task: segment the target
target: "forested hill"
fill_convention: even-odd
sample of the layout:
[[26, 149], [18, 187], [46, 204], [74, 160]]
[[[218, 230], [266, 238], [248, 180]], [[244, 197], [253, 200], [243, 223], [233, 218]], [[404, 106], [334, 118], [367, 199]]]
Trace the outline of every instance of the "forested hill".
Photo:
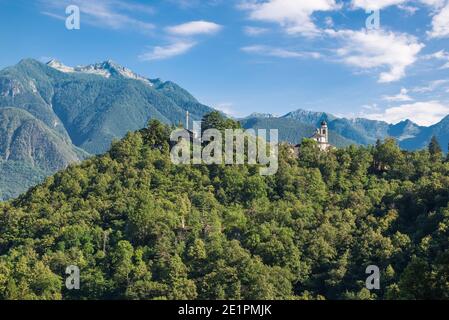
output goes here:
[[[396, 299], [449, 298], [449, 205], [449, 165], [435, 143], [428, 151], [404, 152], [391, 139], [370, 148], [351, 146], [326, 153], [319, 152], [314, 142], [305, 139], [297, 159], [283, 146], [280, 151], [280, 168], [275, 176], [262, 177], [254, 166], [175, 166], [170, 161], [168, 140], [169, 128], [153, 120], [148, 128], [129, 134], [108, 152], [67, 168], [12, 202], [0, 204], [0, 299], [322, 299]], [[65, 268], [74, 264], [81, 269], [81, 289], [69, 291], [65, 287]], [[365, 287], [366, 268], [375, 264], [381, 269], [381, 290], [368, 291]], [[228, 120], [223, 126], [232, 125]]]

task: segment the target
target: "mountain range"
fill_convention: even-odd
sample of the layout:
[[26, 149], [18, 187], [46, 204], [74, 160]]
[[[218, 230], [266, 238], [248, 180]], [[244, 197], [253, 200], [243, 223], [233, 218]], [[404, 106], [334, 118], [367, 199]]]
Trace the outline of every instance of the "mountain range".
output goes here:
[[436, 136], [444, 151], [448, 152], [449, 134], [449, 115], [436, 124], [428, 127], [420, 126], [409, 120], [405, 120], [396, 124], [392, 124], [382, 121], [371, 120], [362, 118], [350, 119], [338, 117], [328, 113], [309, 111], [300, 109], [279, 117], [268, 114], [254, 114], [239, 120], [245, 128], [275, 128], [279, 129], [280, 140], [286, 141], [292, 143], [298, 143], [298, 139], [312, 135], [313, 133], [323, 120], [327, 121], [330, 132], [330, 143], [338, 147], [341, 147], [352, 144], [366, 145], [375, 144], [378, 139], [382, 140], [388, 137], [392, 137], [397, 140], [401, 148], [408, 150], [416, 150], [424, 148], [428, 145], [432, 137]]
[[199, 102], [185, 90], [172, 82], [144, 78], [111, 61], [73, 68], [54, 60], [46, 64], [32, 59], [24, 59], [14, 66], [6, 68], [0, 72], [0, 199], [7, 199], [17, 195], [49, 175], [71, 163], [84, 159], [91, 154], [99, 154], [108, 150], [112, 141], [123, 137], [127, 132], [137, 130], [145, 126], [149, 119], [154, 118], [166, 123], [184, 123], [186, 111], [190, 111], [190, 117], [192, 121], [201, 119], [203, 115], [214, 110]]
[[[19, 64], [0, 70], [0, 201], [16, 196], [55, 172], [94, 154], [101, 154], [108, 150], [113, 140], [122, 138], [127, 132], [137, 130], [145, 126], [149, 119], [157, 119], [165, 123], [173, 124], [184, 123], [186, 112], [190, 111], [190, 121], [196, 121], [215, 109], [200, 103], [187, 91], [173, 82], [144, 77], [109, 60], [85, 66], [69, 67], [54, 59], [46, 64], [33, 59], [23, 59]], [[394, 125], [384, 122], [365, 119], [350, 119], [340, 118], [328, 113], [298, 110], [279, 117], [268, 114], [254, 114], [239, 120], [244, 128], [279, 129], [280, 140], [298, 144], [302, 138], [311, 136], [322, 120], [328, 121], [330, 132], [330, 142], [338, 147], [354, 144], [368, 145], [390, 136], [398, 140], [402, 148], [412, 150], [425, 147], [433, 135], [437, 137], [443, 148], [447, 151], [449, 127], [449, 117], [430, 127], [422, 127], [408, 120]]]

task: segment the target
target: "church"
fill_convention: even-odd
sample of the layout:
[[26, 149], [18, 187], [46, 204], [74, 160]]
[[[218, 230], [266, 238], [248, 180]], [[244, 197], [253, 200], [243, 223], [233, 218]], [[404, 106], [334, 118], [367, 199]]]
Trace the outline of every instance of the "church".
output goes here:
[[321, 124], [320, 128], [317, 128], [315, 133], [310, 139], [316, 140], [321, 151], [326, 151], [330, 148], [332, 147], [329, 142], [329, 133], [328, 126], [326, 121], [322, 121]]
[[[321, 123], [320, 128], [317, 128], [313, 136], [309, 138], [317, 142], [318, 146], [321, 151], [328, 151], [328, 150], [333, 148], [333, 147], [329, 142], [329, 131], [327, 122], [323, 120]], [[297, 144], [292, 150], [291, 148], [291, 152], [297, 155], [299, 154], [299, 149], [301, 145], [302, 144]]]

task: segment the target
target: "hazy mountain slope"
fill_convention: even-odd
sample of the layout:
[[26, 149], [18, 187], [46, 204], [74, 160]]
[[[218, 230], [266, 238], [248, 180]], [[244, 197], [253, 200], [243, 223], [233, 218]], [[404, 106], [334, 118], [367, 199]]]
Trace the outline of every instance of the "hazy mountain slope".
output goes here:
[[[379, 139], [383, 140], [388, 137], [393, 137], [400, 141], [413, 138], [419, 135], [425, 128], [418, 125], [409, 120], [404, 121], [394, 125], [386, 122], [361, 118], [349, 119], [343, 118], [339, 118], [333, 115], [323, 112], [316, 112], [299, 109], [282, 116], [281, 118], [295, 119], [301, 122], [315, 126], [319, 126], [322, 120], [327, 120], [330, 130], [349, 140], [354, 141], [359, 144], [367, 145], [368, 144], [373, 144]], [[416, 149], [421, 148], [423, 143], [418, 138], [418, 145], [414, 147], [413, 144], [417, 141], [413, 140], [410, 143], [410, 149]], [[431, 140], [427, 138], [423, 140]]]
[[311, 125], [315, 127], [319, 125], [323, 120], [330, 122], [336, 119], [334, 115], [323, 112], [317, 112], [300, 109], [297, 110], [289, 113], [288, 113], [280, 118], [282, 118], [293, 119], [298, 121], [304, 123]]
[[239, 120], [245, 128], [256, 128], [279, 129], [280, 140], [292, 143], [298, 143], [303, 137], [309, 137], [324, 119], [328, 122], [330, 133], [329, 137], [331, 144], [340, 147], [352, 144], [359, 144], [364, 145], [375, 144], [378, 139], [383, 140], [388, 137], [392, 137], [399, 141], [401, 147], [408, 150], [415, 150], [427, 147], [433, 135], [437, 137], [444, 151], [448, 151], [449, 135], [449, 116], [442, 120], [441, 122], [430, 127], [423, 127], [416, 124], [409, 120], [406, 120], [396, 124], [390, 124], [386, 122], [360, 118], [353, 119], [339, 118], [333, 115], [323, 112], [316, 112], [299, 109], [280, 117], [276, 117], [272, 115], [254, 114]]
[[[382, 139], [388, 136], [388, 130], [389, 126], [386, 122], [376, 121], [365, 119], [353, 119], [339, 118], [331, 114], [323, 112], [317, 112], [299, 109], [282, 116], [281, 119], [294, 119], [300, 122], [308, 124], [314, 127], [318, 127], [323, 120], [327, 121], [330, 130], [336, 134], [350, 141], [360, 144], [372, 144], [378, 139]], [[332, 139], [332, 134], [329, 138]]]
[[46, 177], [50, 175], [51, 173], [32, 166], [32, 165], [25, 162], [7, 161], [0, 160], [0, 201], [11, 199], [16, 197], [31, 187], [43, 181]]
[[[291, 118], [247, 118], [239, 121], [245, 129], [251, 128], [256, 129], [279, 129], [279, 140], [288, 142], [294, 144], [300, 143], [303, 138], [308, 138], [314, 134], [316, 127], [312, 125], [303, 123]], [[338, 147], [343, 147], [351, 144], [355, 144], [355, 142], [347, 139], [331, 131], [329, 137], [330, 143]]]
[[43, 64], [31, 59], [26, 59], [13, 66], [0, 71], [0, 108], [5, 107], [14, 107], [26, 110], [36, 118], [40, 120], [67, 139], [69, 139], [68, 135], [60, 120], [54, 112], [52, 106], [52, 98], [54, 94], [54, 82], [57, 78], [59, 82], [65, 80], [65, 75]]
[[[400, 141], [402, 146], [407, 149], [414, 150], [426, 147], [433, 134], [436, 134], [444, 148], [447, 149], [446, 136], [449, 135], [448, 126], [443, 123], [444, 121], [429, 128], [423, 127], [416, 124], [409, 120], [403, 121], [397, 124], [390, 124], [386, 122], [360, 118], [353, 119], [339, 118], [331, 114], [323, 112], [315, 112], [300, 109], [289, 113], [281, 117], [276, 117], [270, 116], [269, 119], [275, 119], [279, 129], [289, 125], [283, 120], [294, 120], [317, 128], [323, 120], [327, 121], [331, 133], [330, 140], [335, 139], [339, 141], [344, 137], [346, 143], [355, 143], [364, 145], [373, 144], [379, 139], [382, 140], [388, 137], [392, 137]], [[262, 115], [259, 116], [255, 115], [244, 119], [246, 120], [253, 118], [267, 118]], [[292, 137], [288, 137], [287, 141], [291, 141]], [[334, 142], [339, 147], [339, 143]]]
[[363, 145], [369, 144], [375, 142], [375, 139], [369, 137], [364, 131], [357, 128], [352, 124], [351, 120], [345, 119], [337, 119], [329, 123], [328, 124], [330, 130], [337, 133], [346, 138], [356, 142]]
[[391, 125], [389, 131], [389, 135], [396, 137], [399, 141], [405, 140], [408, 139], [415, 137], [425, 128], [418, 125], [409, 120], [406, 120], [401, 122], [394, 125]]
[[66, 167], [70, 164], [81, 160], [87, 157], [87, 153], [69, 143], [39, 120], [26, 111], [15, 108], [0, 108], [0, 170], [1, 174], [0, 183], [0, 199], [5, 199], [11, 196], [16, 196], [31, 186], [40, 181], [46, 176]]
[[410, 150], [422, 149], [427, 147], [432, 137], [436, 136], [438, 141], [442, 147], [443, 151], [448, 152], [449, 136], [449, 115], [443, 119], [443, 120], [436, 124], [432, 126], [425, 128], [421, 127], [419, 132], [416, 136], [412, 138], [406, 139], [400, 142], [400, 146], [405, 149]]
[[44, 170], [54, 171], [66, 166], [71, 163], [79, 160], [88, 154], [67, 143], [51, 130], [43, 123], [25, 111], [15, 108], [2, 108], [0, 111], [0, 150], [3, 160], [22, 161], [29, 163]]
[[430, 127], [432, 134], [436, 136], [440, 144], [444, 151], [449, 151], [448, 149], [449, 139], [449, 116], [447, 116], [441, 121], [433, 126]]
[[184, 110], [188, 110], [194, 118], [200, 118], [206, 113], [210, 112], [211, 108], [201, 103], [187, 91], [175, 83], [169, 81], [163, 82], [159, 79], [155, 80], [151, 80], [154, 85], [155, 89], [171, 100], [176, 104], [182, 106]]
[[129, 131], [140, 129], [145, 126], [149, 118], [154, 118], [166, 123], [177, 123], [185, 118], [185, 111], [172, 101], [150, 87], [139, 81], [123, 79], [107, 79], [98, 77], [94, 79], [74, 79], [69, 82], [56, 84], [53, 100], [54, 111], [61, 119], [68, 131], [70, 136], [75, 144], [91, 153], [101, 153], [108, 149], [112, 140], [123, 136]]

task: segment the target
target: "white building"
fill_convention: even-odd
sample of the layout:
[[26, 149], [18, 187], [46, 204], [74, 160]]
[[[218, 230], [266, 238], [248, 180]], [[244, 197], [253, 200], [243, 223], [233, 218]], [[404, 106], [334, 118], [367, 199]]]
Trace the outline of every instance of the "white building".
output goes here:
[[322, 121], [321, 126], [321, 127], [317, 129], [315, 133], [311, 138], [317, 142], [319, 146], [320, 150], [325, 151], [332, 147], [329, 143], [329, 133], [328, 126], [326, 121]]

